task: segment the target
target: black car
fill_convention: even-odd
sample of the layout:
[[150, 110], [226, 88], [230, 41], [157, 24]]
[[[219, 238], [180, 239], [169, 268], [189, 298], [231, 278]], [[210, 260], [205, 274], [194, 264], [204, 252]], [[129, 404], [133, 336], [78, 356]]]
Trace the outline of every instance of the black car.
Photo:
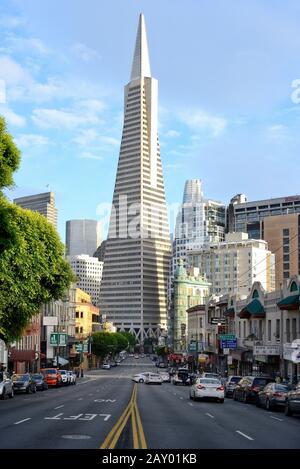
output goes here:
[[24, 392], [28, 394], [32, 392], [33, 393], [37, 392], [36, 391], [36, 384], [32, 377], [33, 376], [28, 373], [24, 374], [14, 374], [12, 377], [14, 391], [15, 393], [20, 392]]
[[259, 391], [265, 387], [269, 383], [275, 381], [271, 377], [253, 376], [245, 376], [237, 383], [234, 389], [233, 394], [233, 399], [236, 401], [241, 401], [245, 403], [252, 402], [256, 403]]
[[298, 383], [292, 390], [291, 389], [287, 395], [286, 403], [285, 408], [285, 415], [290, 416], [294, 414], [300, 414], [300, 382], [298, 382]]
[[36, 384], [36, 389], [39, 390], [43, 391], [48, 389], [48, 385], [42, 373], [36, 373], [35, 375], [34, 373], [32, 377]]
[[278, 383], [269, 383], [260, 391], [259, 391], [256, 404], [259, 407], [263, 406], [268, 410], [274, 410], [279, 407], [284, 407], [286, 402], [286, 398], [288, 393], [290, 389], [290, 386]]
[[230, 376], [226, 379], [225, 384], [225, 397], [232, 397], [233, 395], [234, 390], [239, 381], [242, 379], [242, 376], [241, 376], [233, 375], [235, 376]]

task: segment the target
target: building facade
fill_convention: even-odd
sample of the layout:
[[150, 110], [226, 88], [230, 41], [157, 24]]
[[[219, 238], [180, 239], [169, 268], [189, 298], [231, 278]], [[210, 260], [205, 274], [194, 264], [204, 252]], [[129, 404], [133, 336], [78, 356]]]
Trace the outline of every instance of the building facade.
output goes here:
[[22, 337], [13, 344], [8, 347], [8, 370], [13, 371], [16, 373], [38, 372], [40, 368], [41, 352], [40, 346], [41, 340], [41, 318], [40, 314], [38, 314], [32, 318], [23, 331]]
[[266, 241], [260, 240], [248, 239], [247, 233], [228, 233], [225, 237], [225, 241], [220, 243], [214, 243], [199, 250], [190, 251], [188, 254], [188, 261], [189, 265], [196, 267], [205, 274], [208, 280], [212, 283], [211, 290], [212, 294], [221, 295], [229, 292], [234, 293], [239, 292], [240, 294], [248, 295], [254, 281], [260, 281], [266, 290], [270, 291], [275, 289], [275, 257], [268, 248]]
[[264, 218], [261, 222], [261, 238], [267, 241], [269, 249], [274, 253], [276, 258], [275, 271], [275, 279], [276, 289], [280, 289], [290, 277], [300, 274], [300, 214], [296, 213], [291, 214], [271, 216]]
[[188, 319], [187, 310], [193, 306], [200, 304], [205, 304], [210, 292], [210, 284], [205, 277], [199, 275], [199, 269], [191, 269], [188, 273], [183, 265], [183, 260], [181, 260], [174, 277], [174, 316], [171, 322], [173, 325], [173, 333], [169, 331], [173, 336], [173, 346], [174, 352], [185, 352], [187, 348], [188, 327]]
[[87, 255], [79, 255], [75, 256], [67, 256], [67, 259], [70, 264], [73, 271], [77, 278], [76, 284], [79, 288], [88, 293], [91, 297], [92, 302], [95, 306], [99, 306], [100, 298], [100, 289], [102, 277], [103, 266], [103, 262], [99, 261], [96, 257], [92, 257]]
[[132, 332], [141, 344], [149, 336], [158, 338], [162, 330], [166, 328], [167, 316], [167, 286], [170, 256], [170, 242], [160, 150], [158, 139], [158, 120], [157, 116], [158, 96], [157, 80], [151, 76], [144, 16], [140, 15], [139, 23], [130, 81], [125, 87], [124, 121], [121, 145], [108, 235], [105, 250], [103, 275], [101, 287], [101, 310], [116, 326], [118, 330], [124, 330]]
[[45, 216], [49, 223], [51, 223], [57, 229], [57, 209], [55, 206], [55, 197], [53, 192], [48, 192], [46, 193], [36, 194], [34, 195], [17, 198], [13, 200], [14, 203], [20, 206], [25, 209], [30, 209], [28, 210], [36, 211]]
[[227, 232], [247, 232], [250, 238], [257, 239], [261, 238], [261, 221], [266, 217], [296, 213], [300, 213], [300, 195], [254, 201], [248, 202], [246, 196], [243, 194], [239, 194], [232, 198], [228, 207], [227, 216]]
[[66, 222], [66, 255], [72, 256], [77, 255], [85, 254], [86, 255], [93, 256], [101, 242], [101, 225], [99, 221], [93, 220], [88, 220], [85, 219], [81, 220], [70, 220]]

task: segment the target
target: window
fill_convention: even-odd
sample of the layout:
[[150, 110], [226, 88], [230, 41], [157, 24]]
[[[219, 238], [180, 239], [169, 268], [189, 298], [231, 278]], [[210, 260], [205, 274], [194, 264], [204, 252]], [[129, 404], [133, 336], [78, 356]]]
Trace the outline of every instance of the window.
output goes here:
[[241, 323], [239, 320], [239, 338], [241, 338]]
[[290, 275], [289, 276], [289, 271], [285, 271], [284, 273], [283, 271], [283, 278], [288, 279]]
[[297, 322], [296, 318], [293, 318], [292, 321], [292, 338], [290, 339], [295, 340], [297, 338], [296, 327], [296, 320]]
[[78, 334], [79, 332], [79, 327], [76, 327], [75, 329], [75, 333]]
[[289, 236], [289, 229], [283, 229], [283, 236]]
[[283, 246], [283, 253], [289, 253], [289, 246]]
[[271, 341], [271, 320], [268, 320], [268, 341]]
[[289, 262], [290, 258], [289, 260], [289, 254], [285, 254], [283, 257], [283, 261], [285, 262]]
[[289, 270], [290, 266], [290, 264], [288, 263], [283, 263], [283, 269], [285, 270]]
[[290, 289], [291, 292], [298, 291], [298, 288], [296, 282], [292, 282]]
[[246, 321], [244, 321], [243, 328], [243, 337], [246, 337]]
[[289, 238], [283, 238], [283, 243], [284, 247], [285, 245], [289, 245]]
[[280, 319], [276, 319], [276, 329], [275, 336], [276, 334], [276, 339], [280, 339]]
[[81, 312], [80, 315], [81, 318], [83, 318], [83, 312]]
[[83, 327], [80, 327], [80, 333], [83, 333]]
[[286, 341], [289, 342], [290, 342], [290, 319], [288, 319], [290, 318], [286, 319]]
[[79, 313], [80, 312], [76, 311], [76, 318], [79, 318]]

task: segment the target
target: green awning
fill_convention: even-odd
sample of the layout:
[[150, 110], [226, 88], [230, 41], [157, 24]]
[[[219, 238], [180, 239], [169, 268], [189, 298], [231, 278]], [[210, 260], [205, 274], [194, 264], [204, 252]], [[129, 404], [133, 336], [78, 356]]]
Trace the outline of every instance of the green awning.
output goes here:
[[227, 317], [234, 317], [235, 313], [234, 307], [232, 307], [228, 308], [224, 313], [224, 316]]
[[283, 310], [294, 310], [299, 309], [299, 294], [295, 294], [297, 295], [291, 295], [281, 300], [277, 303], [278, 307]]
[[259, 318], [265, 317], [265, 310], [263, 306], [257, 298], [254, 298], [251, 302], [244, 307], [239, 314], [239, 317], [242, 318], [258, 317]]

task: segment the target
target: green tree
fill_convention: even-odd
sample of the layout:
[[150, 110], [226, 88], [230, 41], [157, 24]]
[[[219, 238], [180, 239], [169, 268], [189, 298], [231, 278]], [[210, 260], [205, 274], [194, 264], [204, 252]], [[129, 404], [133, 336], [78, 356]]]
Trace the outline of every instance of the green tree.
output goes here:
[[18, 168], [20, 160], [20, 154], [11, 137], [6, 131], [4, 119], [0, 118], [0, 338], [8, 343], [20, 338], [25, 327], [34, 315], [38, 313], [41, 305], [55, 299], [60, 299], [75, 278], [68, 263], [64, 258], [64, 247], [54, 227], [41, 214], [27, 210], [9, 202], [3, 194], [2, 189], [13, 185], [13, 172]]
[[124, 350], [128, 347], [129, 342], [127, 338], [124, 334], [120, 333], [115, 333], [115, 337], [117, 338], [117, 348], [116, 352], [118, 353]]
[[122, 331], [118, 334], [122, 334], [127, 340], [130, 346], [135, 346], [137, 342], [136, 339], [133, 334], [129, 332]]
[[106, 332], [101, 332], [95, 332], [92, 336], [92, 353], [98, 357], [103, 358], [114, 350], [116, 344], [114, 340], [113, 338], [112, 340], [112, 333]]
[[167, 355], [168, 353], [167, 347], [165, 346], [159, 346], [155, 348], [155, 353], [156, 351], [157, 356], [161, 356], [163, 357]]

